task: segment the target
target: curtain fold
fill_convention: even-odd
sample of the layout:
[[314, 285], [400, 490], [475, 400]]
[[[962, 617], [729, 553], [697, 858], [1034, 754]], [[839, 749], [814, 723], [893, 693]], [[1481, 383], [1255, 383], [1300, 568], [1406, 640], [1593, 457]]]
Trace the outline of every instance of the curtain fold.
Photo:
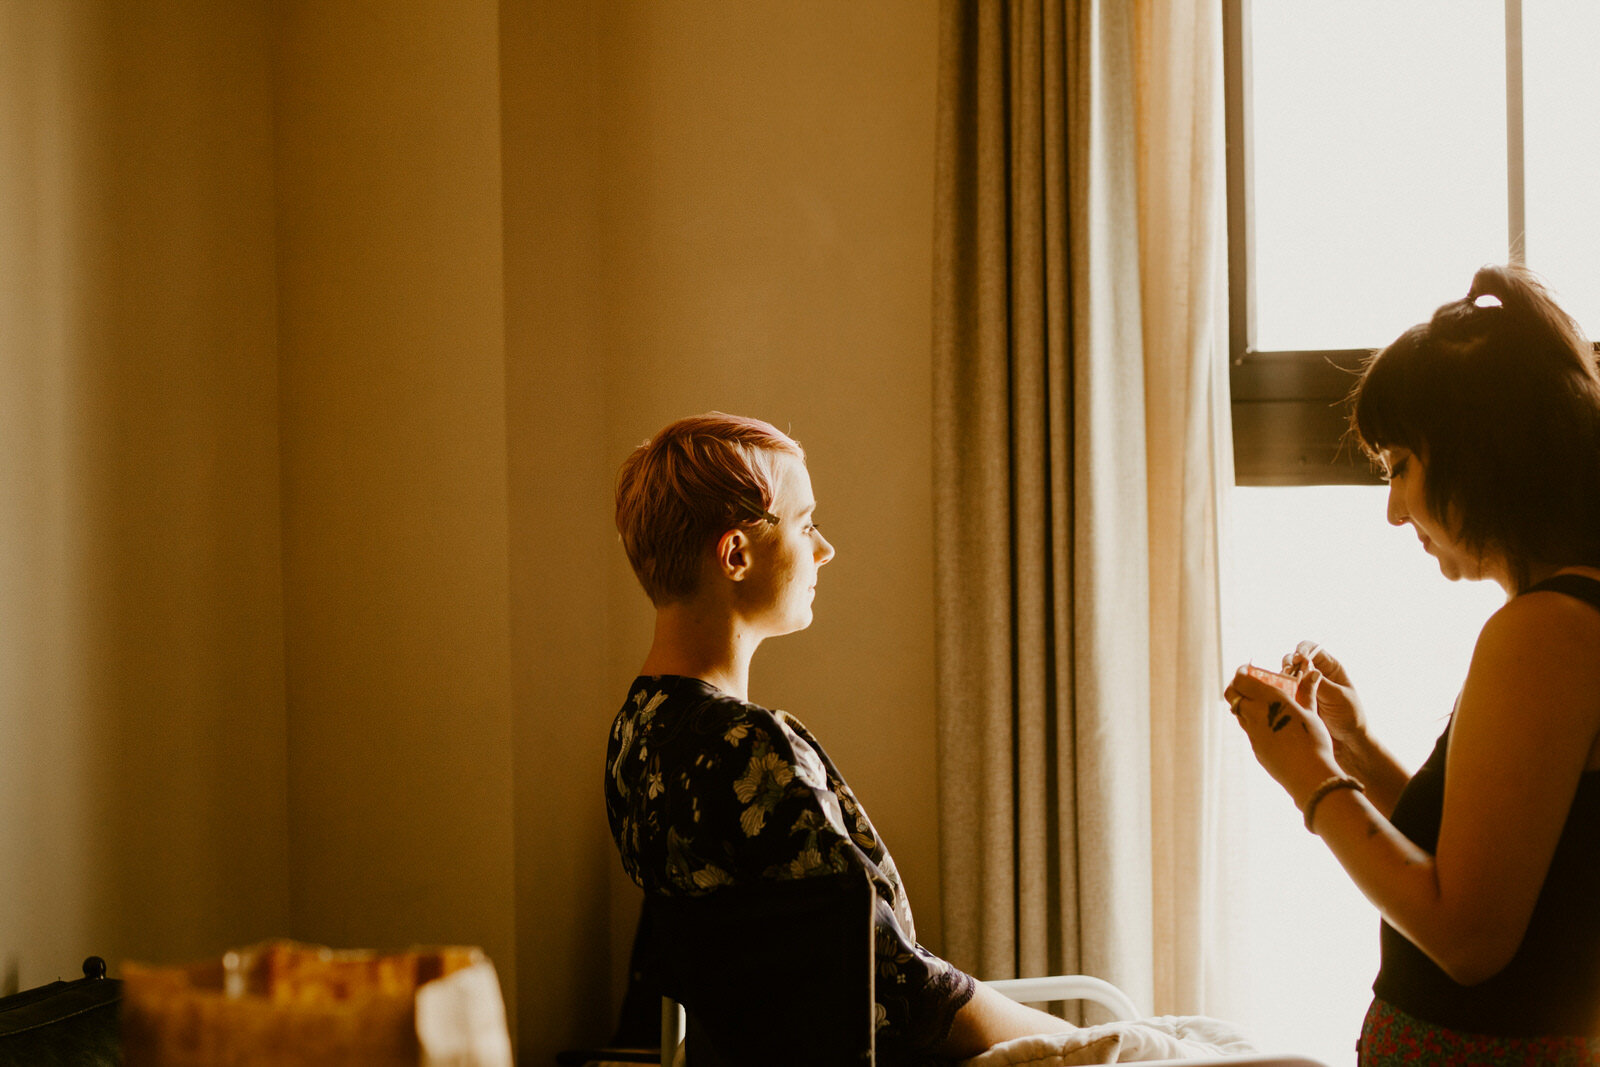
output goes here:
[[1158, 997], [1204, 1006], [1208, 1012], [1232, 1014], [1226, 997], [1228, 956], [1220, 932], [1223, 835], [1222, 740], [1228, 720], [1212, 714], [1221, 685], [1220, 537], [1224, 506], [1233, 478], [1227, 375], [1225, 216], [1221, 98], [1222, 43], [1219, 4], [1144, 0], [1136, 9], [1141, 292], [1145, 347], [1149, 471], [1150, 525], [1153, 824]]
[[947, 955], [982, 977], [1086, 971], [1115, 981], [1142, 1003], [1199, 1010], [1208, 877], [1205, 782], [1221, 675], [1217, 607], [1217, 499], [1230, 481], [1219, 307], [1220, 303], [1220, 25], [1207, 4], [1099, 0], [994, 3], [945, 1], [942, 16], [935, 257], [935, 430], [942, 881]]

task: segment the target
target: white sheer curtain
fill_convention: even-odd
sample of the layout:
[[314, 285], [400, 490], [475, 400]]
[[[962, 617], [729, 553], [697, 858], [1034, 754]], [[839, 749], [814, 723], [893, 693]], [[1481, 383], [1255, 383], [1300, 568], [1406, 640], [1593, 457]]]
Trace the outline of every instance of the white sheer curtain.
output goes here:
[[942, 860], [947, 953], [983, 977], [1080, 970], [1111, 979], [1158, 1012], [1211, 1011], [1216, 1003], [1206, 961], [1219, 874], [1212, 785], [1222, 729], [1218, 539], [1222, 495], [1232, 480], [1225, 373], [1220, 14], [1215, 3], [1101, 0], [947, 3], [942, 34], [936, 248], [936, 431]]

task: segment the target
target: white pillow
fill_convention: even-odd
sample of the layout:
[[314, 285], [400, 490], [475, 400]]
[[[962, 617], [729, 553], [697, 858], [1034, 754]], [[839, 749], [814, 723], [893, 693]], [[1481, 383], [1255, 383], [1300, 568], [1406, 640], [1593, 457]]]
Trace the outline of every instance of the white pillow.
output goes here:
[[1060, 1033], [1028, 1036], [997, 1044], [976, 1057], [963, 1061], [962, 1067], [1066, 1067], [1070, 1065], [1174, 1059], [1205, 1059], [1256, 1052], [1256, 1048], [1231, 1024], [1201, 1016], [1180, 1017], [1164, 1016], [1141, 1020], [1112, 1022]]
[[1069, 1065], [1114, 1063], [1118, 1060], [1122, 1043], [1122, 1035], [1114, 1033], [1090, 1034], [1095, 1028], [1084, 1028], [1061, 1033], [1026, 1036], [997, 1044], [976, 1057], [963, 1061], [960, 1067], [1065, 1067]]

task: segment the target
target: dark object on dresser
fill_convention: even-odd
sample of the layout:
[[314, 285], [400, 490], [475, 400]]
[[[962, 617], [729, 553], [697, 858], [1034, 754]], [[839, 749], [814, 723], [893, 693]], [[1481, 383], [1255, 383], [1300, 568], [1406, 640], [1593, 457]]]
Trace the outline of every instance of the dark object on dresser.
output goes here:
[[71, 981], [58, 981], [0, 998], [0, 1067], [116, 1067], [122, 1063], [119, 1038], [119, 1009], [122, 981], [106, 978], [106, 961], [93, 955], [83, 962], [84, 978]]

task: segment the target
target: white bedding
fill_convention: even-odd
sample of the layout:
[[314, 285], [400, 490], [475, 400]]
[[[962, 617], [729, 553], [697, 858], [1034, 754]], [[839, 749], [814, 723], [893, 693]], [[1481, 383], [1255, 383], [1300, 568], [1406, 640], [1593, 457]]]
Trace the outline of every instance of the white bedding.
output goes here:
[[962, 1067], [1065, 1067], [1071, 1065], [1174, 1059], [1208, 1059], [1258, 1051], [1232, 1024], [1201, 1016], [1163, 1016], [1135, 1021], [1121, 1021], [1090, 1026], [1063, 1033], [1022, 1037], [996, 1045], [978, 1056], [962, 1062]]

